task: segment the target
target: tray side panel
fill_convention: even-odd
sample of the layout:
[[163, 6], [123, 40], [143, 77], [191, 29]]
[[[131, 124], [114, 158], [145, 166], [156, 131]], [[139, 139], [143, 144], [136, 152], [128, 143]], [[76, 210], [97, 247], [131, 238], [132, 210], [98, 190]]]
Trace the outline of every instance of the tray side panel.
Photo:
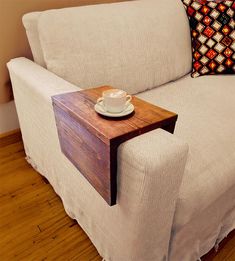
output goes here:
[[95, 135], [88, 131], [85, 126], [78, 121], [76, 121], [65, 112], [59, 107], [55, 104], [53, 104], [59, 139], [62, 151], [65, 155], [81, 173], [97, 191], [105, 200], [110, 206], [116, 203], [116, 191], [112, 191], [112, 188], [115, 187], [116, 181], [116, 173], [114, 173], [115, 168], [111, 166], [116, 166], [116, 162], [111, 162], [112, 160], [116, 161], [115, 157], [111, 157], [113, 150], [110, 150], [110, 146], [106, 144]]

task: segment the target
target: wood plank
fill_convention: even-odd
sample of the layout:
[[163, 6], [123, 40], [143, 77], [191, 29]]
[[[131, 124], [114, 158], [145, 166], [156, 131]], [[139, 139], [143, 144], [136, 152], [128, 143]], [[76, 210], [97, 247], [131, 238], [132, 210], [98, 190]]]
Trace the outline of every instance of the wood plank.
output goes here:
[[20, 129], [16, 129], [18, 130], [14, 130], [3, 134], [0, 134], [0, 148], [4, 147], [11, 144], [15, 143], [22, 140], [21, 132]]
[[52, 97], [53, 105], [59, 138], [62, 151], [65, 155], [104, 199], [110, 206], [115, 205], [116, 201], [117, 183], [116, 179], [117, 171], [117, 149], [120, 144], [130, 139], [155, 129], [162, 128], [172, 133], [174, 132], [175, 125], [177, 118], [177, 114], [149, 103], [134, 96], [132, 98], [132, 103], [135, 108], [135, 112], [128, 116], [120, 118], [109, 118], [98, 115], [94, 109], [97, 99], [102, 96], [102, 92], [113, 88], [109, 86], [101, 86], [103, 87], [94, 88], [77, 92], [56, 95]]
[[94, 88], [77, 92], [67, 93], [53, 96], [52, 99], [54, 104], [63, 109], [63, 111], [72, 116], [76, 122], [78, 122], [86, 126], [90, 133], [98, 136], [103, 142], [108, 143], [111, 141], [118, 140], [120, 136], [123, 137], [123, 141], [134, 137], [136, 132], [141, 132], [142, 133], [164, 126], [171, 125], [172, 121], [177, 121], [177, 114], [176, 114], [165, 109], [154, 105], [147, 102], [134, 96], [132, 98], [132, 103], [135, 107], [135, 111], [133, 115], [125, 117], [120, 119], [103, 117], [97, 114], [94, 109], [94, 105], [99, 97], [102, 96], [102, 92], [113, 88], [109, 86], [101, 86], [103, 87]]

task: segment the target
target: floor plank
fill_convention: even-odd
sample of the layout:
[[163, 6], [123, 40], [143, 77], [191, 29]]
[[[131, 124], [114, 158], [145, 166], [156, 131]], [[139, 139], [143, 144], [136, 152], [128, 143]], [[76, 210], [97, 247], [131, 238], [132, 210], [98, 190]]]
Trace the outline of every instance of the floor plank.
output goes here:
[[[18, 140], [18, 135], [17, 138], [11, 137], [12, 142], [10, 145], [8, 137], [0, 147], [0, 261], [56, 260], [63, 261], [69, 260], [82, 261], [100, 261], [102, 260], [97, 251], [76, 221], [69, 218], [65, 212], [61, 201], [45, 178], [38, 174], [26, 161], [22, 142]], [[213, 250], [203, 257], [201, 261], [235, 261], [235, 230], [220, 244], [220, 249], [217, 253]]]

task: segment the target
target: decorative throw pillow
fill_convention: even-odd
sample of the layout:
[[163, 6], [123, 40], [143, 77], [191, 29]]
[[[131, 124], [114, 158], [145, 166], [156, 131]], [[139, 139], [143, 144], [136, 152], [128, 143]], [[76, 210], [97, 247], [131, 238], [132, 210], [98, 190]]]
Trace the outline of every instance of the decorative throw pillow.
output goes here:
[[192, 40], [193, 62], [193, 66], [192, 77], [194, 78], [201, 75], [216, 74], [235, 74], [235, 24], [234, 18], [235, 14], [235, 1], [229, 0], [220, 1], [198, 0], [182, 0], [189, 18]]

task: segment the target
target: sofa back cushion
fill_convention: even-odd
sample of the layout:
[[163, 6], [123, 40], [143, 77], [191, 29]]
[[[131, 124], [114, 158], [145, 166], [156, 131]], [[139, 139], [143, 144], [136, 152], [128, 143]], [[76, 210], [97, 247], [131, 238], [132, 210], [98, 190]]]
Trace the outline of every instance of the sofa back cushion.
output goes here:
[[37, 29], [46, 66], [52, 72], [82, 88], [89, 88], [104, 85], [109, 85], [126, 90], [130, 94], [138, 93], [176, 79], [188, 73], [191, 69], [191, 46], [190, 33], [187, 18], [181, 1], [175, 0], [144, 0], [118, 3], [87, 6], [45, 11], [39, 16]]
[[46, 64], [41, 46], [41, 45], [38, 32], [38, 21], [40, 16], [42, 12], [31, 12], [33, 13], [29, 13], [23, 16], [23, 24], [25, 28], [27, 36], [30, 46], [33, 56], [35, 62], [40, 65], [44, 67], [46, 67]]

